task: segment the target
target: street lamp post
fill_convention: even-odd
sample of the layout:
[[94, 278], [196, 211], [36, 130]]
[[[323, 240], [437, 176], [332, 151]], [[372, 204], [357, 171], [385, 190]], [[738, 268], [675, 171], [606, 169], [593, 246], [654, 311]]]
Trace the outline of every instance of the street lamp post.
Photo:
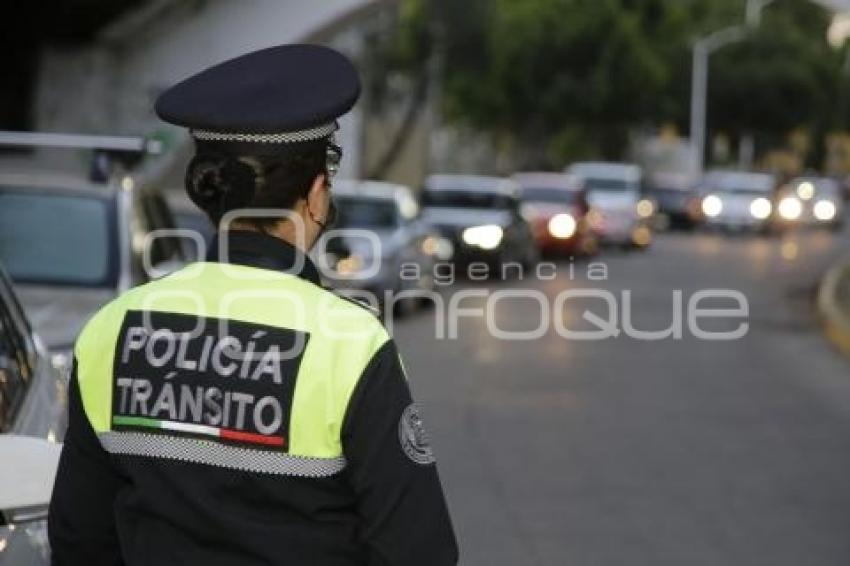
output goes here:
[[708, 68], [709, 56], [715, 51], [726, 45], [741, 40], [746, 34], [746, 28], [739, 26], [734, 26], [717, 31], [694, 42], [693, 51], [691, 97], [690, 124], [691, 143], [694, 154], [694, 168], [697, 175], [702, 174], [704, 163], [706, 132], [706, 106], [708, 79]]
[[732, 26], [712, 33], [695, 41], [693, 47], [690, 122], [690, 132], [692, 149], [694, 154], [694, 168], [697, 175], [702, 173], [704, 166], [706, 135], [706, 105], [709, 65], [709, 58], [712, 53], [724, 46], [744, 39], [749, 29], [757, 27], [760, 23], [761, 13], [764, 8], [775, 0], [747, 0], [746, 9], [746, 26]]
[[762, 10], [768, 5], [774, 2], [776, 0], [748, 0], [746, 7], [746, 23], [749, 28], [757, 28], [760, 24]]

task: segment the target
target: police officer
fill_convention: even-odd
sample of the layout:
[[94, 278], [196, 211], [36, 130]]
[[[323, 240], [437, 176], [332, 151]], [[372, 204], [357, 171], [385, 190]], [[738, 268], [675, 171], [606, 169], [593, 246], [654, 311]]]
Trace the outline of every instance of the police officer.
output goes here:
[[290, 44], [258, 51], [209, 68], [162, 93], [155, 106], [163, 120], [190, 128], [197, 149], [185, 175], [189, 195], [222, 229], [209, 259], [132, 290], [107, 305], [90, 320], [77, 340], [69, 403], [69, 424], [50, 508], [49, 533], [54, 565], [172, 565], [437, 566], [457, 564], [457, 547], [431, 450], [393, 341], [373, 313], [322, 288], [317, 270], [306, 253], [332, 219], [331, 181], [342, 153], [332, 140], [337, 118], [353, 107], [360, 90], [357, 72], [346, 58], [329, 48]]

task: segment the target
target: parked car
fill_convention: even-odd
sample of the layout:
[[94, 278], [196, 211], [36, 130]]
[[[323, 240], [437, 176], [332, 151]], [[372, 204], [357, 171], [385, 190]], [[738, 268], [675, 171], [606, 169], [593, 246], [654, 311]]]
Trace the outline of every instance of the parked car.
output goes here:
[[776, 208], [773, 218], [773, 225], [779, 229], [785, 229], [802, 226], [820, 226], [838, 229], [842, 228], [844, 217], [844, 201], [840, 185], [832, 179], [820, 177], [799, 177], [792, 180], [778, 191], [776, 198]]
[[0, 463], [0, 533], [0, 565], [46, 565], [50, 563], [46, 521], [47, 511], [60, 451], [59, 441], [63, 438], [67, 416], [65, 401], [66, 383], [52, 366], [45, 348], [33, 331], [12, 291], [11, 282], [0, 268]]
[[[35, 174], [0, 175], [0, 262], [4, 263], [17, 288], [18, 294], [37, 332], [57, 359], [62, 355], [69, 361], [72, 344], [85, 321], [104, 304], [126, 289], [178, 268], [185, 260], [183, 244], [178, 238], [162, 237], [147, 241], [154, 230], [175, 228], [174, 220], [161, 193], [153, 187], [138, 185], [129, 176], [103, 185], [67, 176], [51, 176]], [[143, 258], [147, 248], [149, 265], [156, 271], [145, 269]]]
[[485, 262], [492, 270], [499, 270], [504, 263], [513, 262], [528, 266], [536, 262], [538, 255], [529, 223], [521, 216], [519, 200], [521, 189], [517, 182], [508, 178], [468, 175], [433, 175], [427, 178], [421, 196], [424, 218], [453, 244], [455, 263], [465, 267], [474, 262]]
[[768, 229], [773, 212], [773, 202], [775, 194], [776, 180], [772, 174], [728, 170], [713, 170], [706, 173], [700, 182], [701, 206], [705, 226], [730, 230], [747, 230], [756, 231]]
[[196, 235], [197, 240], [188, 238], [180, 238], [183, 246], [185, 259], [189, 261], [205, 260], [207, 250], [214, 237], [216, 229], [204, 212], [190, 200], [187, 194], [182, 189], [162, 191], [171, 212], [176, 226], [179, 229], [190, 231]]
[[595, 253], [598, 246], [597, 239], [586, 216], [590, 210], [584, 186], [581, 180], [574, 176], [561, 173], [525, 172], [516, 174], [512, 177], [521, 185], [521, 213], [530, 225], [538, 248], [542, 253], [589, 255]]
[[655, 213], [660, 225], [665, 228], [691, 230], [701, 221], [700, 195], [697, 190], [696, 184], [689, 175], [682, 173], [667, 173], [661, 172], [651, 176], [645, 184], [644, 195], [652, 200], [656, 206]]
[[591, 225], [603, 244], [643, 248], [648, 246], [652, 240], [652, 231], [650, 225], [650, 219], [654, 213], [654, 203], [642, 197], [642, 174], [639, 166], [627, 163], [605, 162], [578, 162], [569, 166], [566, 171], [584, 180], [587, 192], [587, 198], [591, 208], [589, 218]]
[[[439, 258], [450, 259], [451, 250], [446, 247], [447, 243], [420, 216], [419, 206], [412, 190], [407, 186], [375, 181], [339, 181], [334, 182], [333, 193], [338, 209], [338, 217], [333, 230], [343, 232], [343, 237], [333, 237], [333, 231], [316, 247], [325, 256], [317, 258], [329, 282], [337, 288], [367, 291], [374, 294], [382, 303], [386, 292], [429, 291], [434, 290], [434, 264]], [[396, 303], [400, 312], [409, 312], [418, 304], [423, 304], [421, 298], [411, 296]]]

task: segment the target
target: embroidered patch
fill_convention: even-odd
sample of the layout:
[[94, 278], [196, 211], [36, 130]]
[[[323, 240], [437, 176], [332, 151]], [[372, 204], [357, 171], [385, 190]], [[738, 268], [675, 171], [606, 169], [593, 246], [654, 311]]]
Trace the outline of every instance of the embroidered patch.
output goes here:
[[399, 427], [399, 439], [403, 450], [408, 457], [415, 463], [421, 465], [429, 465], [435, 462], [434, 456], [427, 433], [425, 432], [423, 423], [415, 404], [411, 404], [405, 410], [400, 418]]
[[212, 439], [225, 443], [284, 452], [288, 451], [289, 424], [296, 379], [308, 335], [291, 330], [264, 326], [238, 321], [171, 313], [128, 311], [120, 333], [115, 354], [112, 405], [112, 429]]

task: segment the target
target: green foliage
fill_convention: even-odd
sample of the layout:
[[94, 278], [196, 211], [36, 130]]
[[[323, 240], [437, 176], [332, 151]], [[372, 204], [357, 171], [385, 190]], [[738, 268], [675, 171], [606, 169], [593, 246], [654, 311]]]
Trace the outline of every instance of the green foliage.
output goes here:
[[633, 12], [625, 11], [613, 0], [495, 0], [478, 21], [483, 27], [476, 35], [482, 39], [475, 56], [466, 53], [466, 60], [455, 68], [453, 53], [446, 53], [446, 107], [450, 118], [505, 135], [509, 133], [541, 160], [547, 159], [554, 148], [565, 147], [562, 140], [576, 138], [571, 134], [576, 124], [586, 124], [592, 131], [591, 138], [604, 146], [610, 138], [624, 138], [626, 125], [639, 122], [652, 113], [655, 100], [666, 79], [666, 68], [650, 47], [642, 31], [640, 18]]
[[[430, 23], [411, 27], [419, 31], [405, 50], [422, 56], [425, 51], [411, 46], [419, 42], [434, 42], [441, 61], [444, 115], [449, 120], [490, 132], [513, 147], [526, 165], [561, 165], [566, 159], [591, 154], [617, 158], [624, 152], [629, 130], [673, 121], [684, 131], [688, 121], [691, 71], [691, 45], [695, 38], [731, 25], [744, 24], [745, 0], [464, 0], [406, 0], [407, 26], [419, 19]], [[709, 127], [735, 135], [751, 131], [776, 138], [797, 127], [825, 130], [845, 109], [838, 95], [842, 86], [841, 66], [845, 55], [825, 42], [830, 13], [804, 0], [778, 0], [764, 10], [761, 26], [743, 43], [721, 49], [711, 60]]]

